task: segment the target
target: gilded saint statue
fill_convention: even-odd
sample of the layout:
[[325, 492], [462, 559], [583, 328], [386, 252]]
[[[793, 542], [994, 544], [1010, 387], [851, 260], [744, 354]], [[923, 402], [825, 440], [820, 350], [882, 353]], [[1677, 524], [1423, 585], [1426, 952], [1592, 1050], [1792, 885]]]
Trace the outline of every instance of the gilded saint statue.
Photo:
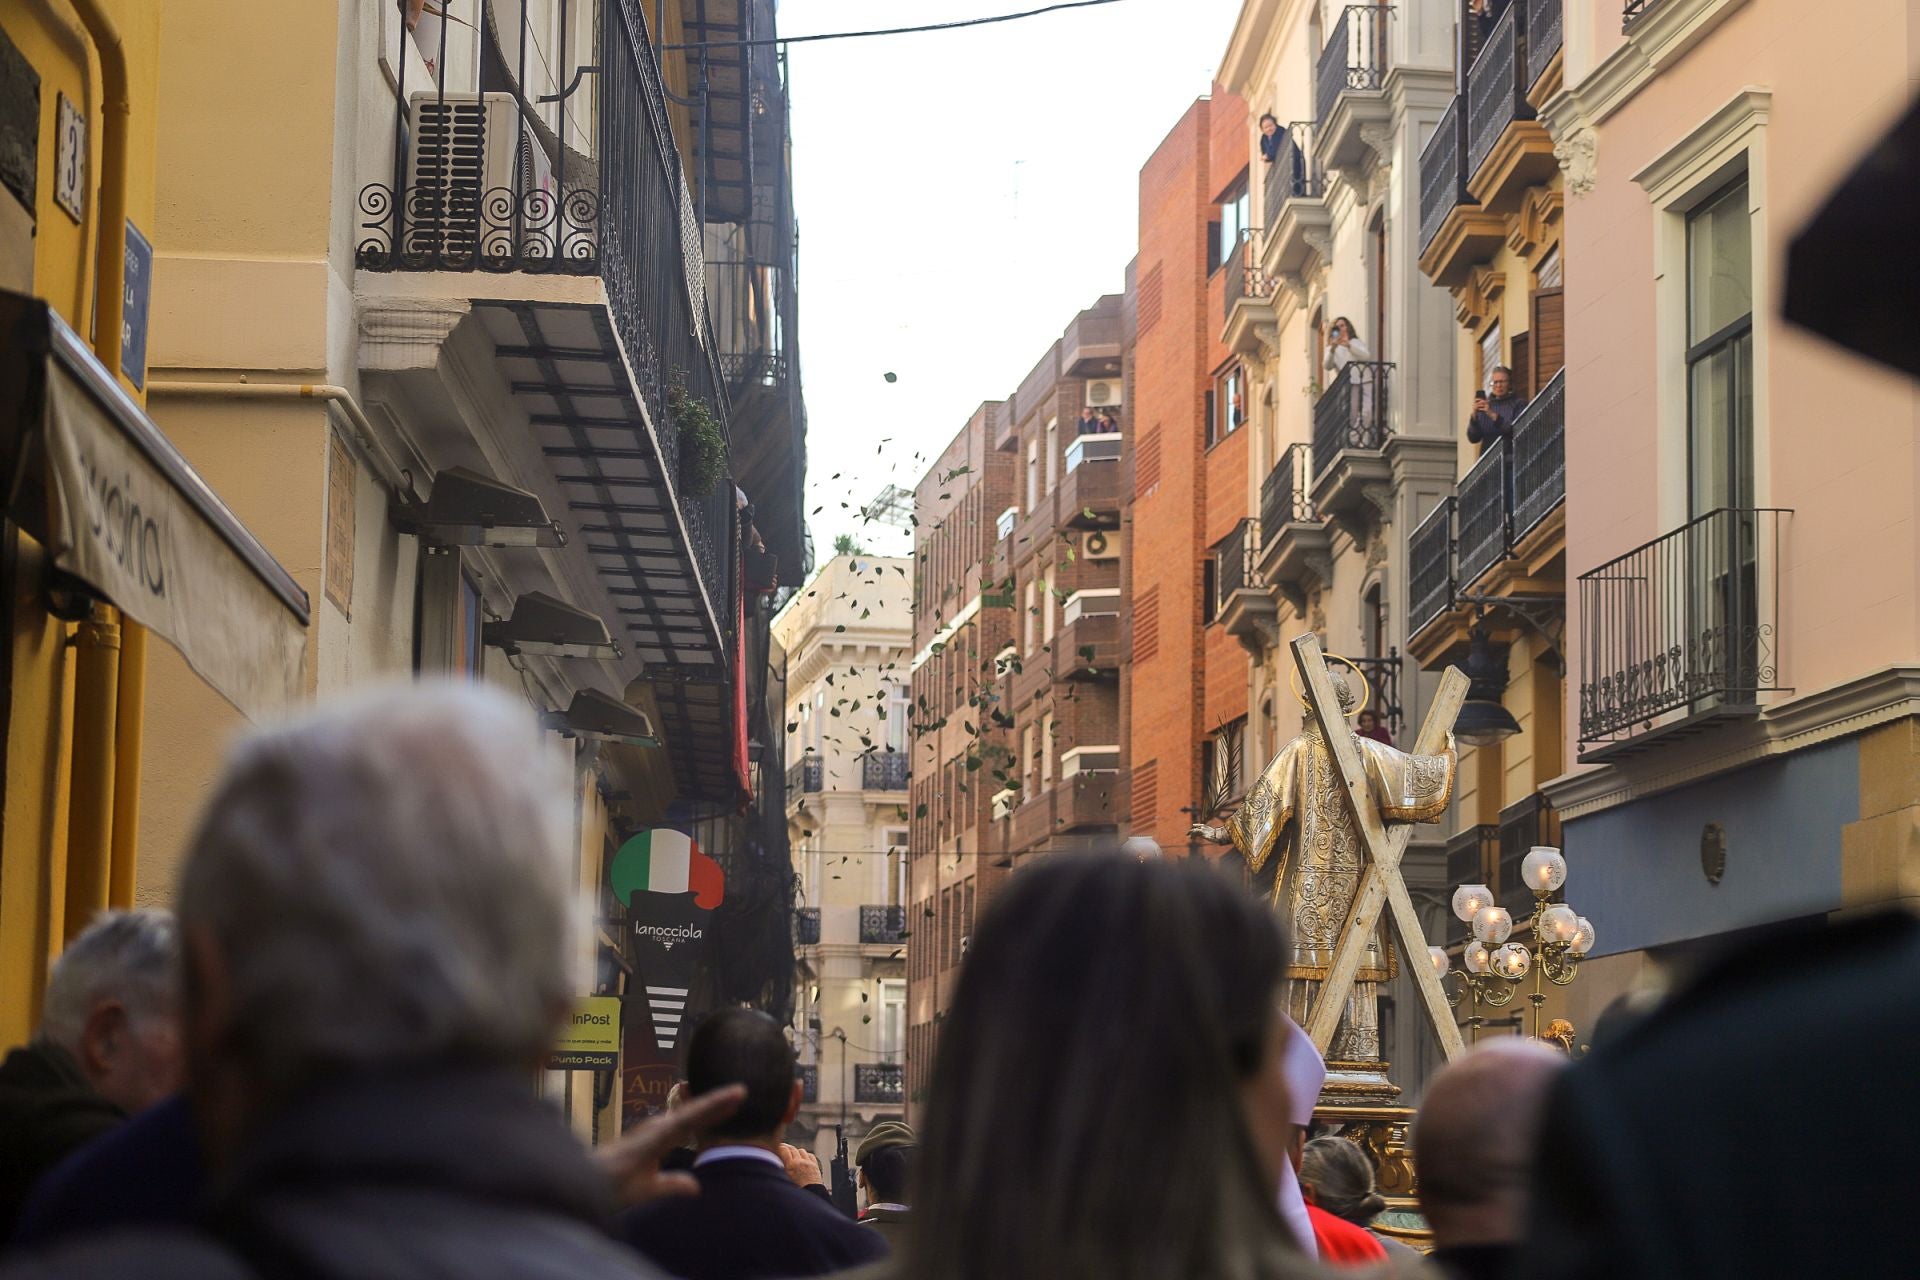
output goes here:
[[[1258, 878], [1277, 853], [1279, 861], [1273, 872], [1272, 904], [1289, 920], [1293, 951], [1287, 974], [1288, 1014], [1302, 1027], [1310, 1023], [1321, 983], [1326, 979], [1360, 887], [1364, 844], [1342, 792], [1341, 773], [1310, 703], [1305, 729], [1270, 762], [1239, 808], [1224, 825], [1195, 824], [1190, 835], [1238, 848], [1250, 875]], [[1396, 974], [1398, 959], [1384, 928], [1375, 927], [1328, 1050], [1330, 1093], [1341, 1078], [1352, 1097], [1389, 1098], [1399, 1091], [1386, 1080], [1378, 1018], [1378, 986]], [[1436, 755], [1409, 754], [1367, 737], [1355, 737], [1370, 797], [1385, 822], [1432, 822], [1447, 810], [1454, 783], [1456, 759], [1449, 734], [1447, 749]], [[1358, 698], [1342, 673], [1329, 672], [1342, 715], [1357, 715]]]

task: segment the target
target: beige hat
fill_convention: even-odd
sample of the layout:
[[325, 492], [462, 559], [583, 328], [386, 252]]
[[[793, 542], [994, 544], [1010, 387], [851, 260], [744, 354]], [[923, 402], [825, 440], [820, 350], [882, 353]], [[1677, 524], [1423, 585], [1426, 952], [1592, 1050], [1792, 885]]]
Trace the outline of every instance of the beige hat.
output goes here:
[[864, 1135], [857, 1146], [854, 1161], [856, 1167], [864, 1165], [870, 1156], [880, 1150], [893, 1147], [917, 1147], [917, 1138], [912, 1128], [904, 1123], [895, 1121], [884, 1121], [877, 1124]]

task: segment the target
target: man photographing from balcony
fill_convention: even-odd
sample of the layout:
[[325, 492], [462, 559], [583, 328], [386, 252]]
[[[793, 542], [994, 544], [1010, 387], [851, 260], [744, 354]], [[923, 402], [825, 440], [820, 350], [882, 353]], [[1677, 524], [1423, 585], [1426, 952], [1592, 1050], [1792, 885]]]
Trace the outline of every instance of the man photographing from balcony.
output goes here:
[[1277, 118], [1273, 113], [1263, 113], [1259, 119], [1259, 127], [1261, 134], [1260, 149], [1264, 162], [1271, 164], [1278, 158], [1280, 128]]
[[1479, 445], [1482, 454], [1497, 440], [1511, 440], [1514, 423], [1528, 401], [1514, 390], [1512, 370], [1506, 366], [1496, 366], [1490, 373], [1488, 390], [1476, 392], [1467, 430], [1468, 441]]

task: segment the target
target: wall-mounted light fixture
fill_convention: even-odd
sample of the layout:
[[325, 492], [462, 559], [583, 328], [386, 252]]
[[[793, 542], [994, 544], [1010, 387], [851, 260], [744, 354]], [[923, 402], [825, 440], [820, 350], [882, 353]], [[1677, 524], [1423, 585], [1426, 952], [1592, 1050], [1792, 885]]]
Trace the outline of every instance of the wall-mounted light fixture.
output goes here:
[[429, 500], [423, 503], [395, 502], [390, 514], [395, 529], [443, 546], [530, 547], [557, 547], [565, 545], [565, 533], [548, 515], [539, 499], [533, 494], [463, 467], [452, 467], [437, 473]]
[[644, 747], [656, 747], [661, 744], [649, 719], [644, 713], [610, 696], [591, 690], [576, 691], [566, 711], [547, 713], [542, 719], [543, 726], [576, 738]]
[[546, 594], [534, 591], [517, 597], [510, 620], [492, 621], [485, 623], [482, 634], [484, 644], [524, 655], [609, 659], [618, 659], [622, 653], [600, 618]]

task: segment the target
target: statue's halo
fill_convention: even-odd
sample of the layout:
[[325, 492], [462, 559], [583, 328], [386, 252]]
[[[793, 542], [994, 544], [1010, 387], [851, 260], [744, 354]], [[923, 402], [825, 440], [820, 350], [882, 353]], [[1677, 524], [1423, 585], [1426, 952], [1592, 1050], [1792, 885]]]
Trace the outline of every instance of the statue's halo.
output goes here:
[[[1327, 653], [1323, 657], [1328, 660], [1343, 663], [1359, 677], [1362, 688], [1360, 701], [1354, 709], [1345, 713], [1346, 718], [1355, 719], [1366, 710], [1372, 695], [1371, 681], [1353, 660], [1339, 654]], [[1311, 706], [1299, 683], [1300, 673], [1295, 669], [1289, 677], [1292, 690], [1303, 706], [1311, 710]]]

